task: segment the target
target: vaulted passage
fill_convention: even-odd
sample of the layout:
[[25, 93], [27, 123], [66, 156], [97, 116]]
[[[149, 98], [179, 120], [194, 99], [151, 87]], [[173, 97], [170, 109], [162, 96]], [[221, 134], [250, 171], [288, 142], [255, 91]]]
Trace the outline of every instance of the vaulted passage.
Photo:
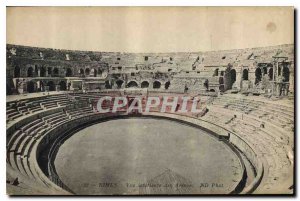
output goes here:
[[158, 81], [154, 81], [153, 84], [153, 88], [155, 89], [159, 89], [161, 87], [161, 83]]
[[290, 75], [289, 68], [288, 67], [284, 67], [283, 70], [283, 74], [284, 80], [282, 81], [287, 82], [289, 81], [289, 73]]
[[149, 86], [149, 82], [147, 81], [143, 81], [141, 84], [141, 88], [148, 88]]
[[246, 69], [243, 70], [243, 75], [242, 79], [244, 80], [248, 80], [248, 70]]
[[269, 80], [273, 80], [273, 68], [270, 68], [268, 74]]
[[82, 69], [79, 69], [79, 73], [81, 76], [84, 75], [84, 69], [80, 68]]
[[116, 81], [117, 87], [118, 89], [122, 88], [122, 86], [124, 82], [123, 80], [118, 80]]
[[59, 84], [60, 88], [60, 90], [65, 91], [67, 87], [66, 86], [66, 82], [65, 81], [61, 81]]
[[72, 69], [71, 68], [67, 68], [66, 73], [66, 77], [71, 77], [72, 75]]
[[19, 78], [20, 76], [20, 67], [18, 66], [17, 65], [14, 69], [14, 78]]
[[33, 68], [31, 67], [30, 66], [27, 70], [27, 77], [33, 77]]
[[259, 83], [261, 81], [262, 77], [262, 72], [260, 68], [257, 68], [255, 72], [255, 84]]
[[32, 81], [31, 81], [27, 83], [27, 91], [28, 93], [32, 93], [35, 92], [35, 86], [36, 84]]
[[168, 89], [170, 86], [170, 81], [169, 81], [165, 83], [165, 89]]
[[49, 86], [49, 91], [55, 91], [55, 85], [53, 81], [49, 81], [47, 84], [48, 88]]
[[138, 86], [137, 82], [133, 81], [131, 81], [127, 84], [127, 88], [132, 88], [133, 87], [137, 88]]
[[59, 75], [59, 69], [58, 68], [54, 68], [53, 72], [53, 76], [58, 77]]
[[90, 75], [90, 70], [91, 69], [87, 68], [85, 70], [85, 75], [88, 76]]
[[94, 68], [91, 69], [91, 74], [95, 77], [97, 77], [97, 70]]
[[40, 77], [46, 77], [46, 71], [45, 67], [41, 67], [40, 70]]

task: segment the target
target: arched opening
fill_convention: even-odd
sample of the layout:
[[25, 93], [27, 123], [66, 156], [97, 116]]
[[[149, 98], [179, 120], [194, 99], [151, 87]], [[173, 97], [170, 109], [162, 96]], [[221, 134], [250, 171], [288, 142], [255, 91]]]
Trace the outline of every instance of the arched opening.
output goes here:
[[248, 80], [248, 70], [246, 69], [244, 69], [243, 72], [242, 80]]
[[27, 77], [33, 77], [33, 68], [31, 67], [30, 66], [27, 70]]
[[117, 87], [118, 89], [122, 88], [122, 86], [124, 82], [123, 80], [118, 80], [116, 81]]
[[136, 87], [137, 89], [138, 85], [137, 82], [133, 81], [131, 81], [127, 84], [127, 88]]
[[18, 66], [16, 66], [14, 70], [14, 78], [19, 78], [20, 76], [20, 67]]
[[184, 89], [184, 93], [187, 93], [189, 89], [187, 85], [185, 85]]
[[84, 70], [81, 68], [79, 71], [79, 73], [81, 76], [84, 75]]
[[56, 76], [54, 77], [59, 76], [59, 72], [58, 68], [54, 68], [53, 73], [53, 75]]
[[269, 75], [269, 80], [273, 80], [273, 68], [270, 68], [269, 70], [268, 77]]
[[64, 81], [60, 81], [59, 83], [60, 89], [61, 91], [65, 91], [67, 89], [66, 82]]
[[219, 77], [219, 89], [220, 91], [224, 91], [225, 87], [224, 86], [224, 78], [223, 77]]
[[262, 73], [260, 68], [257, 68], [255, 72], [255, 84], [259, 83], [261, 81], [262, 77]]
[[49, 81], [47, 84], [48, 88], [49, 86], [49, 91], [55, 91], [55, 85], [53, 81]]
[[232, 83], [234, 83], [236, 80], [236, 71], [237, 70], [233, 69], [230, 71], [230, 75]]
[[107, 89], [111, 89], [111, 85], [108, 79], [107, 81], [106, 79], [105, 84], [105, 88]]
[[149, 86], [149, 82], [147, 81], [143, 81], [141, 84], [141, 88], [148, 88]]
[[41, 67], [40, 70], [40, 77], [45, 77], [46, 75], [46, 69], [43, 67]]
[[284, 77], [283, 81], [285, 82], [289, 82], [289, 73], [290, 75], [289, 68], [288, 67], [284, 67], [283, 70], [283, 79]]
[[72, 69], [71, 68], [67, 68], [66, 71], [66, 77], [71, 77], [72, 75]]
[[158, 81], [154, 81], [153, 84], [153, 88], [155, 89], [159, 89], [161, 87], [161, 83]]
[[214, 76], [218, 76], [219, 72], [219, 71], [218, 67], [217, 69], [215, 69], [213, 77]]
[[27, 83], [27, 91], [28, 93], [32, 93], [35, 92], [35, 83], [32, 81], [31, 81]]
[[38, 67], [39, 66], [35, 65], [34, 72], [35, 72], [35, 76], [37, 76], [38, 71]]
[[264, 75], [267, 74], [267, 67], [263, 67], [263, 71]]
[[209, 91], [211, 92], [215, 92], [215, 89], [210, 89]]
[[85, 70], [85, 75], [88, 76], [90, 75], [90, 70], [91, 69], [87, 68]]
[[231, 69], [229, 73], [230, 79], [230, 84], [229, 89], [232, 89], [232, 85], [236, 82], [236, 71], [237, 70], [233, 69], [232, 70]]
[[91, 70], [91, 74], [95, 77], [97, 77], [97, 70], [93, 68]]
[[102, 77], [102, 73], [103, 73], [101, 69], [99, 67], [98, 71], [98, 75], [101, 77]]
[[224, 84], [224, 78], [223, 77], [219, 77], [219, 82], [220, 86], [222, 84]]
[[47, 71], [48, 69], [48, 75], [50, 75], [51, 77], [52, 73], [52, 68], [50, 67], [48, 67]]
[[203, 84], [203, 86], [204, 86], [207, 91], [209, 87], [209, 83], [208, 79], [206, 79]]
[[165, 84], [165, 89], [168, 89], [170, 86], [170, 81], [167, 81]]

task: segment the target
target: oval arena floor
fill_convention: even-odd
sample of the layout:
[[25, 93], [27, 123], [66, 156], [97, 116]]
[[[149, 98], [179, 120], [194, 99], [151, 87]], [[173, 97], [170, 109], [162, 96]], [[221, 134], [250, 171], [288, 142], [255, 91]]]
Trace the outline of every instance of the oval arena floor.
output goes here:
[[[176, 193], [176, 191], [180, 191], [188, 193], [221, 193], [225, 194], [230, 192], [235, 184], [241, 176], [241, 166], [238, 158], [232, 150], [226, 145], [200, 129], [168, 120], [144, 119], [131, 118], [107, 121], [86, 128], [80, 131], [64, 142], [59, 149], [55, 162], [56, 171], [61, 179], [71, 190], [77, 194], [138, 194], [141, 190], [141, 185], [156, 185], [159, 183], [151, 181], [157, 177], [161, 177], [159, 184], [162, 187], [155, 186], [149, 187], [153, 191], [159, 191], [162, 193]], [[210, 187], [200, 187], [203, 183], [207, 183]]]

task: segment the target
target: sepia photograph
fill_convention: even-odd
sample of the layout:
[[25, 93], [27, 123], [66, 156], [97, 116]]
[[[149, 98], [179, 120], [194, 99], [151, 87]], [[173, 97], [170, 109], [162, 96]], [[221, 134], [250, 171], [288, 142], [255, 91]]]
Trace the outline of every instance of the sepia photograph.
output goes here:
[[203, 195], [216, 196], [295, 195], [295, 80], [295, 9], [291, 6], [267, 7], [144, 7], [48, 6], [6, 6], [6, 194], [11, 196], [20, 195], [136, 195]]

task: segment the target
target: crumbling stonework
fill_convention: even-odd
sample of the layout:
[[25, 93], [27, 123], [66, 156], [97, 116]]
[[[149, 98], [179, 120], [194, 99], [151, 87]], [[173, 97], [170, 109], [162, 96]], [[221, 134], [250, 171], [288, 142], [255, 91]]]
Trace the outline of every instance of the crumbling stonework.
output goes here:
[[216, 92], [248, 93], [284, 96], [294, 93], [294, 45], [287, 45], [259, 48], [218, 51], [190, 53], [151, 53], [147, 54], [80, 51], [61, 50], [20, 46], [7, 44], [7, 93], [12, 94], [50, 90], [77, 90], [118, 89], [135, 87], [136, 88], [146, 88], [150, 90], [203, 93]]

